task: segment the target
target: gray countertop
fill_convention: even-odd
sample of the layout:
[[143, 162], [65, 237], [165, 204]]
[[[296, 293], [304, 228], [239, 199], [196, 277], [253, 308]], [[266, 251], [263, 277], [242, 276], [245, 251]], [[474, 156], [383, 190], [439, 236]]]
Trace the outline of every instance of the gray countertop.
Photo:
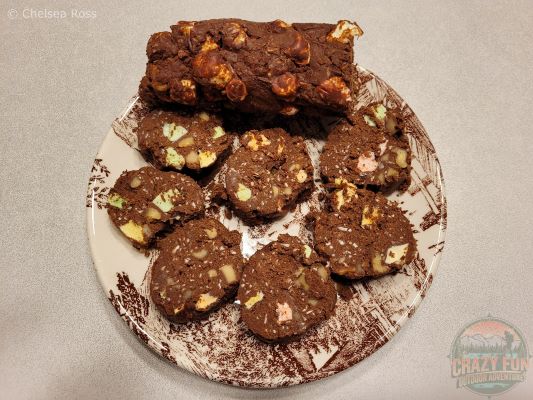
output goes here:
[[[428, 1], [396, 1], [390, 2], [335, 0], [324, 2], [290, 1], [243, 1], [107, 2], [25, 1], [0, 4], [0, 65], [1, 131], [0, 206], [3, 231], [0, 258], [0, 397], [30, 399], [130, 398], [183, 399], [247, 398], [342, 399], [430, 399], [480, 398], [464, 389], [456, 389], [447, 356], [456, 333], [465, 324], [490, 313], [517, 325], [533, 347], [533, 289], [532, 256], [533, 230], [532, 125], [529, 120], [532, 107], [533, 5], [531, 1]], [[271, 391], [249, 391], [213, 383], [184, 372], [163, 361], [137, 340], [116, 314], [99, 285], [92, 263], [85, 231], [85, 193], [92, 160], [111, 123], [136, 90], [145, 65], [144, 47], [150, 33], [165, 29], [178, 19], [202, 19], [235, 16], [253, 20], [324, 21], [355, 18], [366, 32], [356, 45], [358, 62], [389, 82], [412, 107], [430, 134], [442, 164], [448, 199], [448, 228], [446, 245], [436, 279], [416, 314], [390, 343], [361, 363], [329, 379], [297, 387]], [[500, 398], [520, 400], [533, 392], [533, 371], [527, 380]]]

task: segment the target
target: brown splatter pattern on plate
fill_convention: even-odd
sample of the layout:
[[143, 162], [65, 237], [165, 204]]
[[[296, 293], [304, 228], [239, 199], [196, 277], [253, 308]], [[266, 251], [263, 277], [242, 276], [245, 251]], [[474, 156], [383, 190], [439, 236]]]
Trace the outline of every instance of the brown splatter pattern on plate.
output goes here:
[[[174, 364], [206, 378], [234, 385], [262, 388], [293, 385], [320, 379], [341, 371], [366, 358], [391, 339], [412, 315], [431, 284], [443, 248], [446, 225], [446, 203], [440, 166], [434, 149], [423, 127], [411, 109], [390, 86], [370, 72], [358, 67], [362, 88], [357, 100], [358, 107], [382, 100], [386, 105], [400, 107], [407, 126], [407, 132], [414, 157], [411, 186], [405, 194], [394, 193], [388, 197], [398, 201], [415, 227], [419, 253], [416, 259], [397, 274], [353, 283], [343, 289], [347, 295], [339, 299], [333, 317], [309, 331], [298, 340], [287, 344], [270, 345], [257, 340], [239, 320], [238, 304], [228, 304], [203, 321], [191, 322], [185, 325], [173, 325], [161, 316], [148, 297], [149, 268], [156, 254], [143, 259], [138, 255], [123, 254], [133, 259], [118, 265], [110, 255], [109, 246], [124, 246], [112, 251], [133, 252], [131, 248], [116, 236], [101, 209], [108, 189], [125, 166], [116, 158], [121, 156], [107, 147], [120, 146], [124, 154], [136, 150], [135, 128], [139, 118], [147, 112], [136, 96], [125, 112], [113, 123], [110, 135], [122, 138], [123, 144], [108, 144], [113, 138], [106, 138], [91, 173], [87, 198], [89, 234], [96, 270], [112, 304], [134, 333], [154, 350]], [[243, 235], [242, 252], [247, 257], [281, 233], [290, 233], [308, 241], [311, 236], [304, 226], [305, 216], [309, 210], [319, 208], [322, 188], [318, 187], [310, 198], [281, 220], [261, 226], [249, 227], [235, 217], [229, 218], [225, 207], [212, 207], [210, 213], [232, 229], [238, 229]], [[321, 138], [314, 136], [306, 141], [315, 166], [323, 143]], [[222, 179], [224, 172], [223, 167], [214, 178], [215, 182]], [[111, 174], [106, 166], [112, 164]], [[316, 170], [315, 181], [320, 180]]]

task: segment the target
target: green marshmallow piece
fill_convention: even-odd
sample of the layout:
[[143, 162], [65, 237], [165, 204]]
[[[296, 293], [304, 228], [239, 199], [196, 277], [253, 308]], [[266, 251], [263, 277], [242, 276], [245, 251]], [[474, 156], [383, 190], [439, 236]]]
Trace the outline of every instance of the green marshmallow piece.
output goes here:
[[216, 126], [214, 129], [213, 139], [216, 139], [225, 135], [225, 133], [224, 129], [220, 126]]
[[174, 206], [172, 199], [175, 196], [179, 195], [181, 193], [176, 189], [171, 189], [167, 191], [159, 194], [152, 202], [155, 205], [164, 212], [169, 212]]
[[367, 124], [368, 125], [372, 127], [376, 127], [376, 123], [374, 122], [370, 116], [366, 115], [364, 115], [364, 119]]
[[171, 147], [167, 147], [169, 148], [166, 148], [166, 164], [175, 168], [181, 170], [185, 164], [185, 159], [181, 154], [177, 153], [175, 149]]
[[187, 134], [188, 130], [184, 127], [179, 125], [175, 125], [175, 123], [165, 123], [163, 126], [163, 135], [169, 139], [170, 141], [174, 142], [176, 141], [186, 134]]
[[386, 117], [387, 110], [386, 107], [380, 104], [374, 108], [374, 114], [377, 119], [382, 120]]
[[109, 204], [114, 207], [121, 209], [122, 209], [124, 205], [126, 202], [126, 200], [119, 195], [115, 193], [112, 194], [112, 195], [108, 197], [108, 204]]

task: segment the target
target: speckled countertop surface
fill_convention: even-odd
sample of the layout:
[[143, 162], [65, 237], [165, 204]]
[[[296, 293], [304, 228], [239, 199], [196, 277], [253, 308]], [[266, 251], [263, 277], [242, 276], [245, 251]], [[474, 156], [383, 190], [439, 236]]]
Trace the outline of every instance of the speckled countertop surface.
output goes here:
[[[2, 105], [0, 123], [0, 208], [3, 231], [0, 256], [0, 397], [30, 399], [114, 398], [201, 399], [235, 398], [348, 399], [386, 399], [390, 398], [433, 399], [480, 398], [464, 389], [456, 389], [447, 356], [456, 332], [467, 323], [490, 313], [516, 325], [533, 347], [533, 317], [532, 231], [533, 195], [531, 126], [533, 37], [533, 2], [477, 1], [398, 1], [388, 2], [336, 0], [325, 2], [286, 1], [252, 2], [248, 1], [104, 2], [26, 2], [3, 1], [0, 6], [0, 97]], [[414, 109], [433, 141], [443, 167], [448, 199], [448, 228], [446, 245], [436, 279], [416, 314], [392, 341], [362, 363], [334, 377], [298, 387], [271, 391], [248, 391], [209, 382], [177, 369], [159, 358], [134, 337], [110, 305], [98, 283], [89, 252], [85, 229], [85, 192], [92, 160], [112, 121], [134, 93], [145, 66], [144, 47], [150, 33], [165, 29], [177, 19], [202, 19], [235, 16], [253, 20], [322, 21], [333, 22], [341, 18], [356, 19], [366, 32], [357, 45], [357, 61], [390, 83]], [[500, 399], [525, 399], [533, 393], [533, 371], [528, 378]], [[39, 17], [38, 10], [60, 11], [49, 18]]]

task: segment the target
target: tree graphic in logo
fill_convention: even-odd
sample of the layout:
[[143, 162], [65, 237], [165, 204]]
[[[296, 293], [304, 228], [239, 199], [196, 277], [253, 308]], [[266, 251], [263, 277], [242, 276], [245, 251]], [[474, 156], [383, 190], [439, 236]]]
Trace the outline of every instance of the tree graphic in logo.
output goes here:
[[490, 316], [468, 324], [458, 333], [452, 345], [450, 353], [452, 377], [456, 378], [458, 388], [466, 388], [475, 393], [491, 397], [506, 392], [518, 383], [525, 380], [530, 358], [527, 346], [527, 342], [519, 330], [507, 322]]

